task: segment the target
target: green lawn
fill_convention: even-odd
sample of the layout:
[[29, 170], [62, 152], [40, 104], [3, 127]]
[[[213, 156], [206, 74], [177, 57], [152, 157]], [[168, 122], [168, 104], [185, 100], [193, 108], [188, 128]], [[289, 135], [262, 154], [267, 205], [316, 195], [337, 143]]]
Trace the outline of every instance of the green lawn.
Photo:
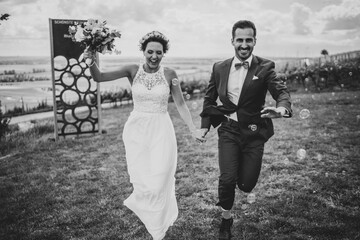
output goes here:
[[[234, 213], [233, 239], [239, 240], [280, 239], [360, 239], [360, 92], [332, 92], [317, 94], [292, 94], [294, 117], [290, 119], [275, 119], [275, 135], [266, 145], [262, 170], [259, 181], [253, 192], [256, 197], [255, 203], [249, 204], [246, 200], [246, 195], [237, 191]], [[147, 240], [151, 239], [141, 222], [122, 203], [132, 190], [126, 168], [124, 149], [121, 136], [122, 128], [132, 108], [123, 107], [103, 110], [103, 121], [107, 134], [62, 138], [57, 142], [49, 141], [53, 134], [44, 131], [31, 131], [12, 140], [15, 147], [0, 158], [0, 239], [8, 240], [13, 239], [104, 239]], [[201, 240], [216, 239], [220, 215], [219, 209], [214, 206], [217, 200], [217, 179], [218, 175], [216, 130], [212, 129], [205, 144], [199, 145], [193, 141], [172, 103], [169, 108], [177, 136], [179, 157], [176, 178], [176, 190], [180, 216], [167, 233], [166, 240]], [[187, 102], [198, 126], [200, 121], [201, 100], [193, 100]], [[302, 109], [308, 109], [311, 115], [306, 119], [300, 119], [299, 114]], [[47, 129], [42, 124], [51, 124], [51, 120], [38, 122], [37, 129]], [[306, 150], [306, 158], [297, 158], [298, 149]]]

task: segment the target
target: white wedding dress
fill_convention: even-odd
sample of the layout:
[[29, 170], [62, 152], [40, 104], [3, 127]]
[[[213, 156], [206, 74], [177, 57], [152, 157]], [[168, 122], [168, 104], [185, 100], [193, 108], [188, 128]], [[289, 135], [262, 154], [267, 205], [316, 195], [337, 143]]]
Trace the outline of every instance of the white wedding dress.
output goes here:
[[132, 83], [132, 92], [134, 104], [134, 108], [125, 124], [123, 134], [123, 139], [125, 146], [128, 171], [133, 188], [132, 194], [124, 201], [124, 205], [133, 211], [140, 219], [144, 224], [146, 228], [155, 240], [162, 239], [168, 229], [178, 217], [178, 209], [175, 194], [175, 174], [177, 162], [177, 144], [173, 125], [167, 110], [170, 89], [164, 75], [164, 70], [162, 65], [156, 73], [146, 73], [141, 65]]

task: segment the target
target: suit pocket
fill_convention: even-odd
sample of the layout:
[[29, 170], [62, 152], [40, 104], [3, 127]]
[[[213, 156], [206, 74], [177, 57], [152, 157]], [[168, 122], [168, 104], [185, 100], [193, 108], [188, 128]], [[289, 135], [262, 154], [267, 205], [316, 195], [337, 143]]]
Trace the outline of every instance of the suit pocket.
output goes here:
[[263, 121], [253, 121], [255, 122], [251, 122], [244, 124], [243, 122], [242, 127], [242, 134], [246, 139], [248, 141], [258, 141], [256, 140], [262, 141], [266, 141], [267, 139], [267, 127], [265, 122]]

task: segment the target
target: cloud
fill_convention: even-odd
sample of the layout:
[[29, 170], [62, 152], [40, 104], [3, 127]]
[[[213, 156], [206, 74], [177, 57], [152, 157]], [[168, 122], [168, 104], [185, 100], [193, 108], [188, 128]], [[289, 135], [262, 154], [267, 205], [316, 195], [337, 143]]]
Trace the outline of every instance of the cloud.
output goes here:
[[360, 2], [357, 0], [345, 0], [338, 6], [334, 5], [328, 6], [323, 9], [321, 13], [321, 17], [327, 22], [325, 26], [324, 31], [339, 30], [349, 30], [360, 29]]
[[346, 17], [335, 19], [328, 19], [328, 21], [326, 25], [324, 30], [326, 31], [333, 30], [347, 30], [360, 29], [360, 14], [356, 16]]
[[149, 1], [139, 0], [50, 0], [0, 0], [0, 13], [9, 13], [11, 17], [0, 25], [0, 53], [4, 55], [25, 54], [45, 55], [49, 53], [49, 18], [56, 19], [84, 19], [93, 18], [107, 21], [109, 28], [120, 30], [124, 36], [116, 43], [118, 48], [122, 50], [124, 56], [141, 56], [137, 45], [140, 38], [146, 33], [153, 30], [158, 30], [164, 33], [170, 39], [171, 47], [168, 56], [230, 56], [234, 53], [231, 44], [231, 29], [233, 24], [240, 19], [248, 19], [254, 22], [258, 30], [258, 37], [256, 52], [265, 56], [278, 55], [294, 55], [305, 52], [319, 55], [319, 51], [324, 48], [334, 53], [343, 49], [355, 50], [359, 48], [360, 0], [321, 0], [317, 1], [307, 0], [254, 0], [250, 1], [240, 0], [153, 0]]
[[24, 4], [30, 4], [35, 3], [38, 1], [36, 0], [0, 0], [0, 3], [11, 3], [12, 5], [17, 4], [15, 5]]
[[169, 3], [165, 0], [144, 1], [140, 0], [130, 0], [114, 1], [110, 0], [94, 1], [88, 1], [85, 5], [83, 0], [74, 0], [70, 1], [66, 0], [60, 0], [58, 6], [60, 10], [70, 17], [81, 16], [81, 18], [90, 18], [107, 19], [112, 22], [118, 22], [120, 23], [129, 21], [133, 21], [145, 23], [153, 23], [161, 19], [164, 13], [164, 6]]
[[298, 3], [295, 3], [291, 5], [291, 10], [293, 17], [293, 23], [295, 28], [294, 31], [295, 34], [303, 35], [307, 35], [312, 32], [311, 31], [310, 29], [306, 24], [306, 23], [309, 19], [310, 16], [312, 12], [311, 12], [310, 8]]

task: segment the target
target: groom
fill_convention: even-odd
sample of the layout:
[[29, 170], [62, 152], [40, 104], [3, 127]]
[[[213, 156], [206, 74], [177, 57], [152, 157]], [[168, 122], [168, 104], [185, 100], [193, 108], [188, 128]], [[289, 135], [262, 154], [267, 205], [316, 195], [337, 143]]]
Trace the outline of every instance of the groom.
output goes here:
[[[260, 172], [265, 142], [274, 134], [273, 124], [271, 118], [291, 117], [292, 113], [289, 93], [284, 83], [276, 75], [274, 62], [252, 54], [256, 41], [256, 26], [250, 21], [242, 20], [235, 23], [232, 30], [232, 42], [235, 52], [235, 57], [214, 64], [211, 76], [205, 97], [201, 114], [201, 126], [204, 137], [208, 132], [211, 126], [216, 127], [221, 124], [218, 130], [219, 140], [218, 144], [220, 173], [218, 187], [218, 201], [216, 205], [222, 208], [222, 219], [219, 234], [219, 239], [231, 239], [231, 227], [233, 223], [231, 212], [234, 200], [236, 186], [244, 192], [250, 193], [257, 183]], [[264, 107], [267, 90], [276, 102], [276, 107]], [[218, 97], [222, 105], [217, 105]]]

